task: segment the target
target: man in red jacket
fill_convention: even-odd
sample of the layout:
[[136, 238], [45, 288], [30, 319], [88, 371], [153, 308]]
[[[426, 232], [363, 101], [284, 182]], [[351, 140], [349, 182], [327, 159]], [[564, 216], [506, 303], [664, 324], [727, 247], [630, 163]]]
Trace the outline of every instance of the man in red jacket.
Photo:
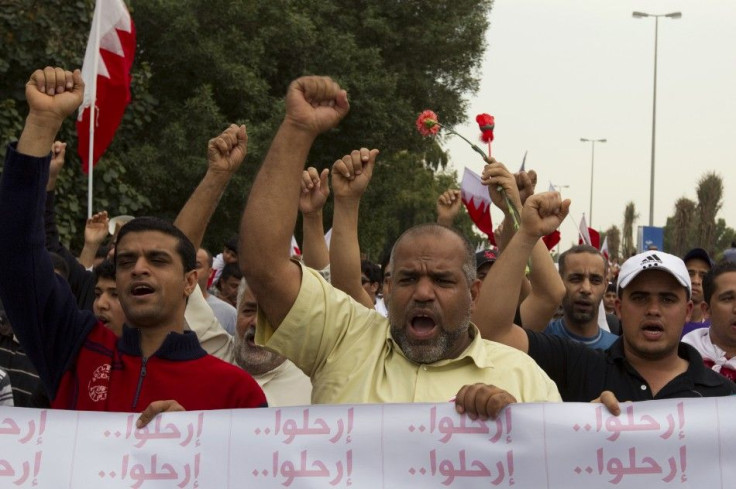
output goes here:
[[141, 411], [148, 405], [147, 416], [163, 410], [185, 409], [192, 410], [238, 408], [266, 406], [265, 396], [255, 381], [242, 370], [206, 354], [192, 332], [184, 332], [184, 311], [187, 299], [196, 286], [195, 249], [185, 235], [170, 223], [156, 218], [139, 218], [125, 225], [118, 236], [115, 259], [117, 289], [128, 323], [119, 339], [88, 311], [80, 311], [67, 284], [55, 276], [44, 244], [43, 211], [51, 145], [63, 120], [81, 105], [84, 86], [80, 73], [49, 67], [34, 72], [26, 86], [26, 95], [30, 110], [17, 147], [9, 145], [0, 189], [0, 293], [17, 336], [37, 369], [55, 408], [104, 411]]

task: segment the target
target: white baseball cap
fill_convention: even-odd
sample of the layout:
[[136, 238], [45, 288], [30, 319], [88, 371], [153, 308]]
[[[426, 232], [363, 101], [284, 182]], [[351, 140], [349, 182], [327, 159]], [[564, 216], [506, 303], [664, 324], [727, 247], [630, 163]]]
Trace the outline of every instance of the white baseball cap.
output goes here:
[[691, 281], [687, 269], [683, 260], [676, 256], [657, 250], [649, 250], [633, 256], [624, 262], [620, 270], [618, 278], [617, 293], [620, 294], [622, 289], [626, 287], [630, 282], [642, 272], [648, 270], [662, 270], [672, 275], [687, 291], [687, 297], [690, 298], [692, 290]]

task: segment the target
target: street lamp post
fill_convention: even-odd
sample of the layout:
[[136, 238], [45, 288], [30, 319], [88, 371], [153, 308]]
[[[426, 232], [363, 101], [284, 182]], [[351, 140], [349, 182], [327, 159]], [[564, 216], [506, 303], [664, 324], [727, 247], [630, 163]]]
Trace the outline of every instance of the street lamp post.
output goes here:
[[652, 14], [636, 11], [631, 13], [634, 18], [654, 17], [655, 21], [654, 58], [653, 104], [652, 127], [650, 187], [649, 225], [653, 227], [654, 199], [655, 165], [655, 146], [656, 124], [656, 111], [657, 89], [657, 63], [658, 41], [658, 21], [660, 17], [664, 17], [673, 19], [677, 19], [682, 16], [681, 12], [673, 12], [665, 14]]
[[592, 153], [591, 154], [591, 169], [590, 200], [588, 222], [588, 226], [592, 227], [592, 220], [593, 198], [594, 167], [595, 142], [605, 143], [608, 140], [604, 139], [592, 139], [580, 138], [580, 142], [591, 142]]

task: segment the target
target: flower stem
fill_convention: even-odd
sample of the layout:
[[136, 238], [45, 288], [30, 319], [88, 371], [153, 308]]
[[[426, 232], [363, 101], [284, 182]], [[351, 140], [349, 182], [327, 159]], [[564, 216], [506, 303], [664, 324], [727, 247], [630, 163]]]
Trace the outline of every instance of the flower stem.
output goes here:
[[[497, 189], [504, 199], [507, 206], [511, 214], [514, 230], [518, 231], [520, 224], [520, 216], [519, 211], [513, 203], [504, 188], [499, 185]], [[450, 133], [459, 137], [471, 146], [470, 147], [482, 157], [485, 162], [490, 164], [490, 158], [486, 155], [482, 149], [460, 134], [450, 127], [442, 124], [438, 122], [437, 125]], [[531, 270], [531, 256], [527, 262], [525, 273], [529, 274]], [[490, 148], [490, 142], [489, 144], [489, 150]]]
[[[512, 203], [505, 190], [499, 185], [497, 189], [503, 197], [509, 210], [510, 210], [515, 230], [518, 230], [520, 225], [520, 219], [519, 212], [515, 205]], [[437, 124], [447, 131], [459, 137], [470, 145], [473, 150], [482, 156], [482, 157], [486, 163], [490, 163], [489, 159], [482, 149], [460, 134], [450, 127], [439, 123]]]
[[491, 163], [483, 150], [466, 138], [460, 134], [450, 127], [442, 124], [438, 123], [438, 125], [446, 130], [451, 133], [459, 137], [470, 145], [473, 150], [480, 154], [483, 159], [488, 163]]
[[500, 191], [505, 200], [507, 207], [510, 211], [514, 227], [514, 229], [518, 231], [520, 224], [520, 217], [518, 211], [515, 206], [510, 199], [504, 189], [501, 188]]

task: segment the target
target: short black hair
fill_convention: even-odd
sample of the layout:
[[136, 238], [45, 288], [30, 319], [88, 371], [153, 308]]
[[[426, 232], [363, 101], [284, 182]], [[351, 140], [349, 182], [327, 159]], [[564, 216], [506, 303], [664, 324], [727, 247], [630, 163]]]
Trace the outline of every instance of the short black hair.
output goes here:
[[372, 262], [368, 260], [361, 260], [361, 273], [365, 275], [369, 279], [370, 283], [381, 283], [382, 279], [382, 272], [380, 267]]
[[[176, 252], [180, 255], [185, 273], [196, 269], [196, 251], [192, 243], [185, 234], [170, 222], [159, 218], [146, 216], [136, 218], [123, 225], [117, 237], [117, 243], [120, 243], [122, 239], [126, 234], [137, 232], [157, 231], [173, 237], [177, 239]], [[115, 263], [117, 263], [118, 249], [116, 245], [115, 252]]]
[[726, 260], [722, 260], [715, 265], [708, 271], [703, 279], [703, 287], [704, 301], [709, 304], [712, 296], [715, 291], [715, 280], [719, 275], [730, 272], [736, 272], [736, 263]]
[[105, 259], [96, 266], [95, 266], [93, 270], [95, 277], [95, 283], [101, 278], [116, 280], [116, 270], [115, 263], [109, 259]]
[[601, 259], [604, 265], [604, 277], [608, 271], [608, 265], [607, 261], [597, 248], [593, 246], [585, 244], [574, 246], [564, 252], [559, 256], [558, 263], [558, 267], [560, 275], [563, 276], [564, 274], [565, 263], [566, 259], [569, 254], [573, 254], [588, 253], [598, 255]]
[[236, 234], [233, 235], [232, 234], [224, 244], [224, 248], [226, 248], [232, 251], [236, 254], [238, 254], [239, 236]]
[[243, 275], [237, 263], [229, 263], [224, 266], [218, 282], [223, 282], [231, 277], [234, 277], [239, 280], [243, 279]]

